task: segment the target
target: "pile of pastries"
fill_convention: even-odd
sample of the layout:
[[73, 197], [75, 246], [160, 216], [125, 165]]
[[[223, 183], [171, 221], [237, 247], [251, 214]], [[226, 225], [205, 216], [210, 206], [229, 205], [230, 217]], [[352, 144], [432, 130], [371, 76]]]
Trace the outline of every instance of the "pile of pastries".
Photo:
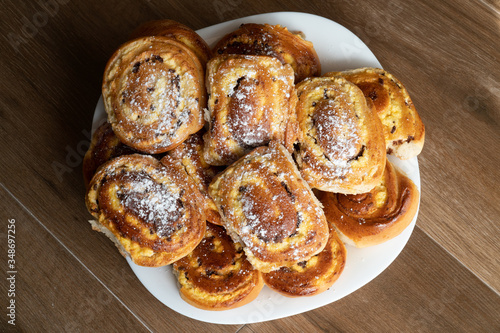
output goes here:
[[322, 74], [320, 62], [312, 44], [300, 34], [278, 25], [244, 24], [218, 41], [213, 49], [192, 29], [170, 19], [145, 23], [133, 32], [130, 40], [115, 50], [105, 69], [102, 90], [107, 119], [95, 132], [83, 165], [87, 208], [93, 216], [92, 227], [112, 239], [122, 254], [138, 265], [153, 267], [170, 265], [177, 278], [181, 297], [193, 306], [208, 310], [225, 310], [241, 306], [255, 299], [264, 285], [288, 297], [316, 295], [331, 287], [343, 271], [346, 259], [346, 244], [359, 247], [374, 246], [397, 236], [410, 224], [417, 210], [420, 195], [414, 183], [387, 160], [388, 153], [405, 160], [417, 156], [424, 143], [424, 126], [406, 90], [400, 81], [383, 69], [363, 68]]

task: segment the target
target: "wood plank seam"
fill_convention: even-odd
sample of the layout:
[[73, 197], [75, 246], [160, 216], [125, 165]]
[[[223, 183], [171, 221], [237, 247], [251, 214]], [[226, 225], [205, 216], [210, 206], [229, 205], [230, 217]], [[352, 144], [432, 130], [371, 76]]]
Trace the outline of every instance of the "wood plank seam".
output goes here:
[[248, 324], [244, 324], [238, 328], [235, 332], [236, 333], [240, 332], [244, 327], [248, 326]]
[[4, 184], [0, 182], [0, 186], [11, 198], [17, 202], [26, 213], [30, 216], [45, 230], [49, 233], [49, 235], [55, 239], [57, 243], [61, 245], [81, 266], [95, 279], [133, 316], [135, 318], [150, 332], [153, 333], [153, 332], [142, 319], [129, 308], [116, 294], [112, 292], [110, 288], [89, 269], [69, 248], [49, 229], [18, 199], [11, 191], [6, 188]]
[[500, 16], [500, 11], [497, 7], [496, 9], [493, 4], [489, 3], [485, 0], [480, 0], [481, 3], [486, 7], [491, 10], [498, 16]]
[[436, 239], [432, 237], [432, 235], [428, 233], [422, 228], [417, 224], [415, 227], [417, 228], [428, 237], [436, 244], [455, 260], [463, 267], [477, 278], [486, 286], [497, 295], [500, 297], [500, 291], [495, 290], [488, 282], [483, 279], [471, 269], [463, 263], [451, 252], [445, 247], [440, 244]]

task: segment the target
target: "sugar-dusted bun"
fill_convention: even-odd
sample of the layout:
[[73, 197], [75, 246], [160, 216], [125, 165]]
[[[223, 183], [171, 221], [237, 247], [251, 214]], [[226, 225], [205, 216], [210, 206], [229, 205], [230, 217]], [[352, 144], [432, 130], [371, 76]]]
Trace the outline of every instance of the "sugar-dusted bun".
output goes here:
[[364, 96], [360, 89], [342, 77], [322, 77], [306, 79], [297, 85], [297, 116], [302, 139], [295, 156], [301, 174], [311, 187], [325, 191], [353, 194], [366, 192], [372, 189], [381, 179], [386, 159], [385, 152], [385, 144], [381, 127], [380, 121], [375, 114], [371, 104]]
[[319, 253], [308, 260], [297, 263], [290, 267], [283, 267], [277, 270], [263, 274], [264, 283], [273, 290], [287, 297], [312, 296], [323, 292], [333, 285], [343, 271], [346, 260], [346, 251], [344, 243], [340, 240], [332, 225], [330, 229], [329, 239], [324, 249]]
[[341, 76], [354, 83], [362, 90], [366, 97], [370, 98], [374, 104], [378, 115], [382, 123], [384, 131], [387, 153], [395, 156], [401, 159], [409, 159], [418, 155], [422, 150], [425, 138], [425, 128], [419, 115], [407, 91], [401, 82], [391, 74], [382, 69], [376, 68], [365, 67], [346, 71], [326, 73], [325, 76]]
[[161, 162], [150, 156], [132, 154], [112, 159], [100, 167], [90, 183], [86, 198], [87, 209], [95, 218], [94, 229], [99, 231], [110, 230], [106, 234], [112, 239], [111, 234], [116, 238], [115, 243], [119, 243], [120, 252], [128, 254], [133, 262], [142, 266], [158, 267], [169, 264], [181, 258], [193, 250], [201, 240], [205, 231], [205, 217], [203, 213], [203, 199], [196, 186], [186, 173], [182, 166], [168, 157], [164, 157]]
[[229, 165], [254, 148], [267, 144], [274, 139], [284, 145], [291, 152], [297, 137], [297, 126], [295, 112], [296, 98], [292, 68], [288, 65], [282, 65], [276, 58], [265, 56], [221, 55], [209, 61], [207, 68], [207, 89], [210, 95], [208, 109], [207, 119], [210, 129], [204, 136], [204, 157], [207, 163], [214, 165]]
[[203, 196], [205, 197], [205, 213], [207, 221], [219, 225], [223, 224], [216, 206], [212, 199], [208, 194], [208, 186], [214, 177], [223, 170], [221, 167], [212, 166], [207, 163], [203, 157], [203, 130], [202, 130], [192, 135], [181, 144], [172, 150], [166, 153], [173, 158], [179, 160], [184, 167], [189, 176], [194, 180]]
[[325, 246], [328, 239], [328, 226], [320, 204], [300, 175], [288, 151], [280, 144], [273, 141], [267, 146], [263, 146], [255, 149], [230, 166], [213, 180], [209, 187], [209, 193], [214, 200], [222, 217], [224, 226], [234, 241], [242, 244], [248, 259], [255, 268], [263, 272], [269, 272], [283, 266], [289, 266], [308, 259], [322, 250]]
[[181, 297], [190, 304], [198, 308], [215, 311], [231, 309], [245, 305], [256, 298], [263, 286], [261, 273], [253, 268], [251, 264], [247, 261], [241, 244], [234, 243], [222, 227], [208, 223], [204, 237], [198, 246], [188, 255], [173, 264], [173, 271], [177, 278]]
[[133, 39], [141, 37], [154, 36], [162, 36], [171, 38], [183, 44], [196, 54], [202, 65], [204, 68], [212, 55], [210, 48], [206, 42], [193, 30], [187, 26], [173, 20], [165, 19], [155, 20], [146, 22], [142, 24], [133, 31], [129, 39]]
[[157, 36], [158, 37], [144, 37], [132, 40], [119, 47], [107, 64], [104, 75], [102, 90], [105, 109], [114, 132], [123, 143], [142, 152], [153, 154], [162, 153], [174, 148], [187, 138], [190, 134], [195, 133], [204, 126], [203, 109], [206, 105], [206, 96], [203, 67], [194, 53], [184, 45], [170, 38]]
[[419, 191], [413, 182], [387, 161], [384, 175], [380, 183], [368, 193], [355, 195], [346, 195], [323, 192], [319, 192], [318, 197], [324, 206], [325, 214], [329, 222], [334, 225], [341, 238], [345, 243], [359, 247], [366, 247], [383, 243], [399, 235], [412, 221], [418, 209], [419, 201]]
[[321, 67], [319, 59], [312, 43], [304, 39], [302, 33], [297, 33], [291, 32], [285, 27], [278, 25], [247, 23], [249, 24], [243, 24], [235, 31], [228, 34], [220, 40], [214, 48], [214, 54], [232, 54], [255, 55], [265, 55], [275, 57], [284, 64], [289, 64], [293, 68], [295, 75], [295, 82], [299, 82], [308, 77], [321, 75]]

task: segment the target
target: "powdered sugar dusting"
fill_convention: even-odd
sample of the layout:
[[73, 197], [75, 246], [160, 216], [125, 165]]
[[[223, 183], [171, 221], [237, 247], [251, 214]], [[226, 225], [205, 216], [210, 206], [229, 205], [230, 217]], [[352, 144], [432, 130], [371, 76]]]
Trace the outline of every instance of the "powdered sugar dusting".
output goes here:
[[128, 182], [118, 191], [117, 195], [126, 209], [131, 211], [141, 220], [152, 227], [159, 236], [168, 237], [177, 230], [179, 224], [179, 220], [182, 215], [183, 206], [180, 200], [180, 193], [163, 184], [159, 184], [153, 179], [144, 173], [140, 173], [141, 176], [133, 175], [128, 176]]
[[258, 112], [266, 113], [267, 109], [261, 110], [262, 106], [256, 104], [255, 97], [256, 93], [256, 83], [259, 82], [255, 79], [248, 79], [244, 77], [239, 80], [243, 83], [235, 87], [236, 91], [232, 94], [230, 104], [229, 106], [230, 110], [228, 117], [228, 128], [232, 135], [242, 146], [253, 147], [263, 144], [267, 139], [268, 141], [269, 134], [264, 121], [255, 122], [256, 118]]
[[120, 102], [124, 117], [118, 121], [134, 127], [133, 132], [139, 137], [158, 138], [162, 145], [170, 145], [170, 138], [175, 136], [180, 127], [189, 123], [191, 113], [198, 108], [199, 99], [195, 97], [197, 89], [190, 89], [196, 86], [194, 76], [189, 72], [178, 72], [174, 69], [175, 65], [170, 59], [151, 54], [144, 60], [138, 62], [134, 65], [125, 82], [120, 97]]
[[335, 167], [333, 176], [338, 177], [343, 176], [351, 170], [350, 164], [351, 160], [355, 158], [359, 152], [360, 146], [356, 117], [346, 111], [346, 106], [340, 107], [335, 98], [322, 101], [317, 111], [313, 116], [317, 142], [321, 147], [325, 156]]

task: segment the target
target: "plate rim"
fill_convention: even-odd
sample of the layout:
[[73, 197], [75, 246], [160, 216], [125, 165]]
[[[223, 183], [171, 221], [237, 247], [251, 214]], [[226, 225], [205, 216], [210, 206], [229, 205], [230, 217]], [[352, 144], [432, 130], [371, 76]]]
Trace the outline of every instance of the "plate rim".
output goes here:
[[[239, 308], [222, 311], [214, 311], [202, 310], [190, 305], [180, 298], [178, 288], [176, 292], [178, 297], [183, 304], [182, 308], [188, 309], [188, 311], [173, 307], [164, 301], [165, 297], [157, 288], [152, 288], [152, 284], [158, 283], [157, 278], [152, 275], [169, 275], [168, 279], [171, 280], [175, 277], [171, 271], [171, 265], [157, 268], [142, 267], [133, 263], [130, 258], [126, 257], [127, 262], [138, 279], [147, 290], [164, 305], [176, 312], [190, 318], [209, 323], [230, 325], [255, 323], [284, 318], [316, 309], [337, 301], [360, 289], [378, 276], [391, 265], [405, 247], [414, 229], [419, 212], [421, 195], [420, 173], [417, 157], [406, 161], [402, 161], [392, 156], [388, 156], [389, 160], [408, 175], [408, 170], [404, 170], [407, 163], [416, 175], [413, 180], [419, 190], [419, 206], [412, 222], [401, 235], [395, 237], [400, 240], [405, 239], [403, 245], [397, 248], [397, 253], [393, 253], [393, 258], [376, 272], [371, 278], [365, 279], [361, 285], [329, 302], [305, 309], [292, 312], [285, 315], [273, 316], [270, 309], [265, 309], [266, 300], [260, 304], [260, 311], [254, 312], [254, 316], [247, 315], [245, 320], [239, 313], [250, 307], [256, 300]], [[284, 11], [274, 12], [252, 15], [223, 22], [197, 30], [198, 34], [203, 35], [209, 33], [215, 29], [220, 29], [236, 24], [240, 24], [244, 21], [262, 21], [274, 17], [286, 17], [294, 23], [293, 17], [299, 17], [323, 21], [336, 26], [336, 28], [348, 33], [355, 45], [362, 46], [368, 50], [373, 61], [371, 67], [383, 67], [370, 49], [351, 31], [337, 22], [322, 16], [302, 12]], [[92, 125], [92, 133], [106, 118], [101, 94], [95, 110]], [[291, 301], [304, 298], [287, 298], [275, 292], [264, 286], [262, 293], [270, 294], [279, 301], [272, 303], [274, 309], [287, 301]], [[385, 243], [369, 248], [388, 247], [394, 239]], [[352, 263], [347, 262], [343, 273], [338, 280], [341, 280], [348, 266]], [[346, 245], [348, 252], [355, 250], [352, 246]], [[308, 300], [319, 297], [323, 294], [307, 297]], [[264, 22], [275, 25], [281, 23], [271, 22]], [[306, 39], [311, 40], [318, 36], [311, 38], [306, 35]], [[337, 281], [331, 289], [336, 289]], [[222, 35], [212, 38], [221, 39]], [[284, 26], [289, 27], [293, 25], [282, 24]], [[203, 316], [197, 315], [201, 312]]]

